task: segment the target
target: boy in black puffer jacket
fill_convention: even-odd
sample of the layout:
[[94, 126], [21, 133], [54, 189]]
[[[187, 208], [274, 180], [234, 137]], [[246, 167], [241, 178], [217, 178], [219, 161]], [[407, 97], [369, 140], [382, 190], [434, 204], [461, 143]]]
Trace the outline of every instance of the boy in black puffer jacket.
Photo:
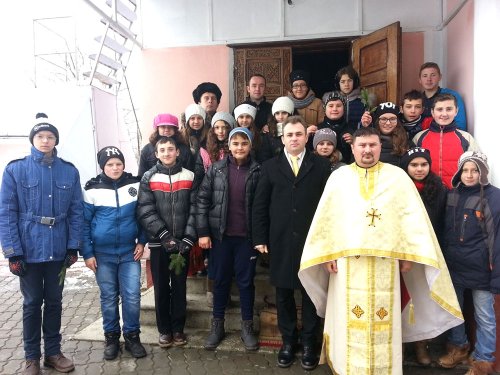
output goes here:
[[214, 286], [213, 317], [211, 331], [205, 342], [205, 349], [214, 350], [225, 336], [224, 317], [233, 274], [239, 287], [242, 319], [241, 325], [242, 329], [241, 338], [247, 350], [258, 350], [258, 342], [253, 330], [253, 310], [255, 295], [254, 278], [258, 252], [251, 245], [251, 209], [255, 191], [260, 173], [260, 165], [251, 159], [250, 154], [252, 146], [252, 133], [248, 128], [239, 127], [232, 130], [229, 135], [229, 147], [231, 155], [211, 165], [208, 170], [198, 192], [196, 207], [196, 224], [200, 247], [210, 249], [210, 264], [214, 277]]
[[[137, 218], [145, 231], [149, 238], [151, 269], [154, 287], [157, 326], [159, 333], [159, 345], [166, 348], [186, 344], [186, 337], [184, 331], [186, 316], [186, 280], [188, 267], [185, 265], [188, 259], [189, 252], [197, 237], [194, 225], [194, 207], [193, 203], [196, 189], [194, 173], [182, 167], [181, 163], [178, 159], [179, 150], [174, 139], [166, 137], [159, 140], [156, 145], [156, 156], [160, 161], [144, 174], [141, 181], [138, 198]], [[174, 264], [180, 261], [184, 263], [179, 272], [175, 270]], [[181, 254], [183, 260], [177, 257], [177, 253]]]

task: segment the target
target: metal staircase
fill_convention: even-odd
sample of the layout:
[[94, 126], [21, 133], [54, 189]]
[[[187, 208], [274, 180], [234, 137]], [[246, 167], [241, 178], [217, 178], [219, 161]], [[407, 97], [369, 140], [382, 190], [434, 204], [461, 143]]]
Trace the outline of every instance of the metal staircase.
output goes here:
[[101, 16], [101, 22], [104, 26], [104, 30], [102, 34], [95, 37], [98, 47], [97, 52], [88, 56], [93, 61], [91, 70], [83, 73], [89, 80], [90, 85], [113, 91], [116, 95], [120, 86], [124, 81], [126, 85], [125, 72], [132, 50], [134, 44], [142, 48], [141, 44], [137, 39], [137, 35], [134, 31], [134, 24], [137, 20], [137, 5], [136, 0], [84, 0], [89, 6]]

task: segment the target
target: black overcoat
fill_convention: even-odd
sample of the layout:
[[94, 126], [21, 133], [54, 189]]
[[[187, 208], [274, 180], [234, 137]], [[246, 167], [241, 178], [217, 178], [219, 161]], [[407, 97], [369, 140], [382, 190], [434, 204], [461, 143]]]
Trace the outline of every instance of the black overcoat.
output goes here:
[[309, 228], [325, 185], [330, 173], [330, 165], [327, 159], [311, 153], [307, 151], [303, 159], [297, 178], [293, 173], [290, 165], [284, 153], [265, 162], [262, 167], [261, 175], [254, 198], [252, 221], [252, 236], [254, 245], [267, 244], [270, 258], [270, 278], [271, 284], [277, 287], [295, 289], [300, 288], [300, 282], [297, 275], [299, 269], [302, 252]]

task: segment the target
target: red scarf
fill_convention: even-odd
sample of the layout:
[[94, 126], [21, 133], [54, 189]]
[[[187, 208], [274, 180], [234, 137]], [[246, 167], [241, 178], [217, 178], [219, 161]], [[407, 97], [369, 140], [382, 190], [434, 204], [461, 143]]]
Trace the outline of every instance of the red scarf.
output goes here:
[[416, 187], [419, 192], [423, 191], [423, 190], [425, 186], [425, 184], [423, 182], [414, 180], [415, 181], [413, 181]]

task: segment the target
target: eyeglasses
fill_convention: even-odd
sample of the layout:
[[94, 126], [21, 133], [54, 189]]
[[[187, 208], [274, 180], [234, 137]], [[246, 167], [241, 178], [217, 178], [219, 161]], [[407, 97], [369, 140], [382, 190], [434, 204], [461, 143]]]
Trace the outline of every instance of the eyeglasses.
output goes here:
[[391, 124], [396, 124], [398, 119], [396, 118], [398, 117], [388, 118], [382, 117], [378, 119], [379, 123], [384, 124], [390, 123]]
[[294, 84], [293, 86], [292, 84], [292, 89], [296, 89], [307, 88], [307, 84]]
[[56, 137], [52, 136], [48, 136], [36, 135], [35, 138], [40, 141], [42, 141], [46, 140], [50, 142], [54, 142], [56, 141]]

